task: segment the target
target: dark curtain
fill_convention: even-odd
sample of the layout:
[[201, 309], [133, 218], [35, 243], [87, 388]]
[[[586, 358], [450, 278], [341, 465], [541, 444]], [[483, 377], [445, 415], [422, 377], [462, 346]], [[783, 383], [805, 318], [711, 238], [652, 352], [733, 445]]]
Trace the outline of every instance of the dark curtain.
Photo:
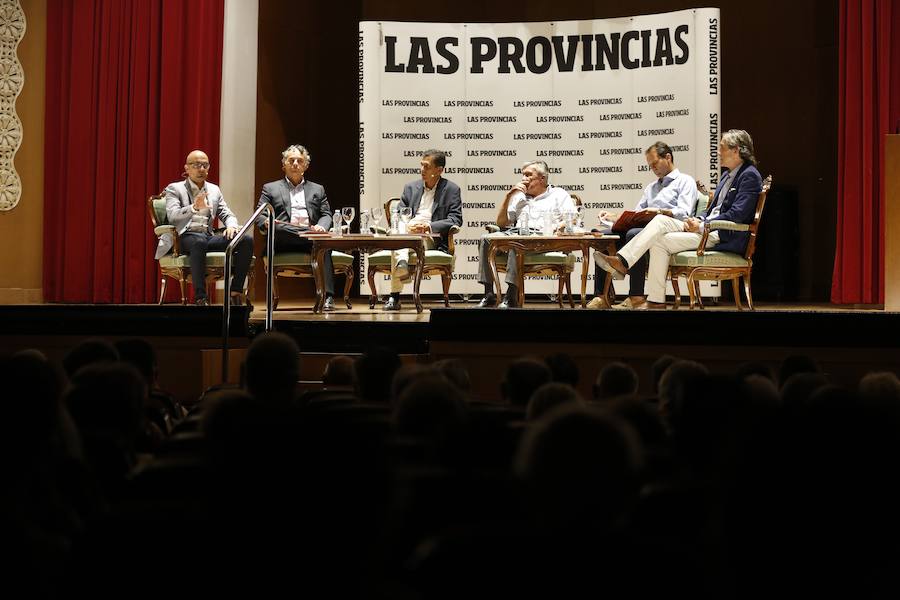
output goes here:
[[884, 140], [886, 134], [896, 132], [900, 124], [900, 0], [841, 0], [840, 10], [838, 173], [837, 238], [831, 297], [833, 303], [884, 303]]
[[147, 198], [181, 176], [186, 155], [196, 147], [207, 152], [213, 165], [210, 179], [215, 181], [219, 136], [224, 0], [48, 0], [46, 87], [45, 180], [43, 283], [45, 299], [51, 302], [101, 303], [139, 303], [156, 301], [159, 285], [154, 255], [156, 240], [149, 221]]

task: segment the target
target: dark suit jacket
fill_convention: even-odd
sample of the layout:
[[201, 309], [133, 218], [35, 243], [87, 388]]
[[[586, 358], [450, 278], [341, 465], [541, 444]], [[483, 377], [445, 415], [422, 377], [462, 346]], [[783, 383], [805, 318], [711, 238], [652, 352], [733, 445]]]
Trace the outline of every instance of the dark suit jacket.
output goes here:
[[[753, 222], [758, 198], [762, 188], [762, 179], [758, 170], [750, 163], [744, 163], [733, 180], [729, 182], [728, 190], [722, 189], [724, 181], [720, 181], [715, 191], [714, 198], [707, 209], [704, 219], [709, 215], [716, 205], [721, 204], [720, 213], [711, 220], [726, 220], [740, 223], [749, 224]], [[720, 242], [713, 248], [717, 251], [733, 252], [742, 255], [746, 249], [749, 239], [749, 232], [744, 232], [720, 230], [719, 235]]]
[[[441, 234], [440, 243], [436, 246], [441, 250], [447, 251], [447, 234], [453, 225], [462, 226], [462, 209], [461, 192], [458, 185], [442, 177], [438, 181], [435, 193], [434, 203], [432, 208], [431, 227], [433, 232]], [[401, 204], [410, 207], [414, 216], [419, 207], [424, 190], [424, 181], [420, 179], [405, 185], [401, 198]]]
[[[323, 186], [305, 179], [302, 185], [305, 195], [306, 206], [309, 216], [310, 224], [316, 224], [327, 230], [332, 226], [332, 212]], [[290, 185], [286, 177], [279, 180], [264, 184], [257, 207], [258, 208], [267, 202], [271, 203], [275, 211], [275, 220], [290, 223], [291, 215]], [[289, 225], [276, 224], [276, 229], [299, 230], [303, 228]], [[261, 230], [267, 221], [264, 213], [257, 220], [257, 225]]]

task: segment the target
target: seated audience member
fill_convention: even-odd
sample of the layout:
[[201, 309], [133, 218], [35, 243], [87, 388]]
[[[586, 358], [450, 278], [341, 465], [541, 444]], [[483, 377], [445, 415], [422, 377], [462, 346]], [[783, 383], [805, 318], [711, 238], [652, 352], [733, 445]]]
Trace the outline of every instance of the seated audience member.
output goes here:
[[744, 378], [755, 375], [766, 378], [774, 382], [774, 377], [769, 366], [762, 362], [756, 361], [748, 361], [740, 364], [734, 373], [740, 378]]
[[788, 379], [793, 375], [797, 373], [820, 373], [821, 370], [817, 362], [811, 357], [807, 355], [791, 355], [783, 359], [779, 366], [777, 379], [779, 388], [783, 388]]
[[[543, 161], [534, 161], [523, 164], [521, 181], [515, 184], [507, 193], [498, 210], [497, 225], [502, 228], [517, 227], [511, 232], [518, 235], [521, 222], [528, 221], [528, 228], [540, 229], [545, 218], [552, 219], [551, 225], [555, 232], [562, 224], [564, 215], [575, 212], [576, 208], [573, 200], [565, 189], [548, 184], [549, 166]], [[493, 278], [488, 260], [490, 237], [507, 235], [507, 231], [483, 235], [479, 244], [479, 274], [478, 281], [483, 284], [485, 294], [478, 307], [493, 307], [496, 300], [493, 288]], [[518, 302], [516, 252], [512, 251], [507, 256], [506, 269], [506, 280], [508, 287], [504, 301], [500, 304], [500, 308], [516, 307]]]
[[564, 531], [574, 527], [606, 532], [622, 525], [637, 498], [642, 464], [640, 440], [632, 428], [616, 417], [577, 406], [561, 408], [535, 423], [522, 440], [516, 460], [515, 471], [524, 483], [532, 516], [538, 527]]
[[289, 336], [279, 332], [268, 332], [256, 337], [248, 348], [244, 363], [245, 390], [255, 399], [276, 406], [289, 407], [295, 402], [296, 388], [300, 373], [300, 351], [295, 341]]
[[403, 392], [408, 386], [419, 379], [426, 378], [438, 378], [442, 377], [439, 371], [431, 365], [413, 364], [407, 364], [399, 367], [394, 374], [391, 385], [390, 401], [392, 405], [396, 404]]
[[861, 399], [878, 403], [896, 410], [900, 409], [900, 380], [897, 375], [891, 372], [870, 372], [863, 377], [859, 382], [858, 387], [858, 392]]
[[114, 500], [120, 497], [127, 483], [127, 477], [137, 463], [138, 444], [143, 433], [145, 424], [143, 408], [146, 401], [147, 388], [142, 377], [133, 366], [121, 363], [99, 363], [83, 367], [75, 373], [65, 397], [65, 404], [82, 438], [86, 459], [107, 497]]
[[552, 381], [569, 384], [574, 388], [577, 388], [580, 376], [578, 367], [575, 361], [569, 354], [563, 353], [558, 353], [548, 356], [544, 359], [551, 371]]
[[462, 394], [439, 374], [427, 371], [419, 371], [418, 376], [414, 378], [400, 391], [395, 403], [392, 417], [393, 427], [396, 434], [425, 440], [440, 446], [455, 441], [462, 434], [467, 422], [466, 408]]
[[662, 420], [668, 432], [672, 433], [677, 426], [677, 421], [680, 415], [684, 400], [690, 389], [696, 389], [697, 385], [709, 375], [708, 369], [703, 365], [694, 361], [678, 360], [667, 368], [659, 381], [658, 400], [658, 409]]
[[325, 387], [331, 388], [338, 387], [351, 387], [355, 384], [354, 359], [348, 356], [335, 356], [329, 360], [322, 375], [322, 381]]
[[186, 413], [171, 394], [161, 389], [158, 384], [158, 364], [153, 346], [144, 340], [136, 338], [116, 341], [114, 345], [120, 356], [121, 361], [132, 365], [140, 372], [148, 388], [148, 404], [145, 408], [145, 416], [157, 425], [163, 433], [171, 433], [173, 425], [184, 417]]
[[363, 402], [372, 403], [387, 403], [391, 397], [391, 386], [394, 375], [401, 365], [399, 357], [394, 350], [382, 347], [375, 347], [369, 349], [356, 359], [355, 365], [356, 379], [356, 394]]
[[[421, 178], [405, 185], [402, 194], [399, 207], [410, 207], [412, 216], [407, 225], [409, 233], [436, 233], [442, 235], [436, 247], [433, 238], [425, 238], [426, 248], [448, 251], [447, 235], [452, 226], [462, 226], [462, 203], [459, 185], [441, 177], [446, 163], [447, 153], [433, 149], [424, 151], [420, 163]], [[404, 284], [410, 280], [409, 249], [392, 251], [391, 276], [391, 292], [383, 307], [385, 311], [400, 310], [400, 295]]]
[[662, 376], [669, 366], [678, 360], [674, 355], [664, 354], [655, 360], [651, 366], [651, 375], [653, 387], [653, 393], [658, 395], [659, 387], [659, 383]]
[[[645, 186], [641, 197], [634, 209], [635, 213], [643, 212], [647, 214], [662, 214], [683, 221], [692, 215], [697, 194], [696, 182], [691, 176], [680, 172], [674, 165], [674, 155], [670, 146], [662, 141], [658, 141], [645, 150], [645, 158], [648, 166], [656, 178]], [[644, 255], [633, 265], [629, 272], [629, 295], [624, 301], [612, 308], [631, 309], [641, 309], [646, 301], [646, 296], [644, 291], [649, 259]], [[607, 308], [606, 301], [602, 294], [605, 279], [599, 266], [595, 266], [595, 296], [588, 305], [588, 308]], [[616, 244], [619, 249], [642, 231], [644, 227], [636, 227], [628, 230]], [[619, 218], [619, 214], [608, 211], [601, 211], [598, 216], [601, 222], [614, 223]], [[611, 233], [610, 225], [601, 230]]]
[[[615, 276], [624, 276], [646, 253], [650, 253], [649, 263], [647, 308], [665, 309], [665, 283], [671, 254], [696, 249], [701, 239], [706, 222], [724, 220], [745, 224], [753, 222], [758, 197], [762, 188], [762, 179], [756, 165], [752, 139], [745, 130], [729, 130], [723, 134], [719, 147], [720, 160], [726, 171], [722, 176], [707, 210], [702, 218], [691, 217], [683, 221], [664, 215], [655, 216], [646, 227], [612, 257], [595, 251], [594, 258], [598, 266]], [[714, 230], [708, 235], [706, 247], [727, 252], [743, 253], [749, 240], [749, 232]]]
[[542, 385], [551, 381], [551, 372], [544, 362], [536, 358], [530, 357], [523, 357], [514, 360], [508, 365], [500, 385], [501, 396], [508, 405], [524, 410], [533, 393]]
[[528, 403], [526, 411], [526, 418], [529, 422], [534, 421], [562, 406], [581, 405], [583, 401], [579, 393], [569, 384], [557, 382], [548, 382], [539, 387], [532, 395]]
[[63, 360], [63, 367], [68, 378], [72, 378], [79, 369], [90, 364], [117, 362], [120, 358], [119, 354], [114, 345], [106, 340], [100, 339], [87, 339], [77, 345], [67, 353]]
[[448, 358], [433, 362], [433, 367], [439, 371], [443, 376], [460, 390], [464, 395], [468, 397], [471, 391], [471, 381], [469, 372], [464, 362], [459, 359]]
[[[189, 256], [195, 304], [203, 306], [209, 305], [206, 287], [206, 255], [208, 251], [224, 252], [240, 228], [240, 223], [230, 210], [218, 186], [207, 181], [210, 164], [207, 155], [198, 149], [188, 155], [184, 168], [187, 175], [185, 180], [169, 184], [165, 190], [167, 219], [174, 226], [179, 237], [182, 251]], [[252, 258], [253, 240], [246, 234], [238, 243], [233, 255], [233, 277], [230, 287], [230, 300], [233, 305], [240, 305], [245, 281]], [[156, 254], [157, 260], [165, 255], [175, 244], [170, 235], [163, 235], [160, 239]], [[214, 233], [212, 226], [216, 218], [226, 227], [223, 234]]]
[[638, 375], [632, 367], [622, 362], [615, 361], [606, 364], [599, 372], [593, 387], [594, 401], [602, 401], [621, 396], [633, 396], [638, 390]]
[[[311, 252], [312, 243], [308, 238], [298, 235], [306, 232], [327, 232], [332, 226], [332, 210], [323, 186], [304, 178], [312, 158], [307, 149], [300, 145], [291, 145], [281, 153], [282, 168], [286, 177], [263, 185], [258, 207], [270, 202], [275, 212], [275, 252]], [[328, 311], [334, 310], [334, 274], [331, 251], [327, 251], [321, 267], [324, 279], [325, 299], [323, 310]], [[264, 214], [257, 219], [257, 225], [262, 233], [266, 232], [267, 218]]]

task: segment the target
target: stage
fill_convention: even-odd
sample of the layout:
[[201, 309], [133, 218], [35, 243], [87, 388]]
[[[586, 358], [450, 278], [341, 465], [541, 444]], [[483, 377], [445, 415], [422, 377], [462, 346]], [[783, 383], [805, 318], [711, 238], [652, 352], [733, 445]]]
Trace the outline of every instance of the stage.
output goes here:
[[[524, 309], [477, 309], [474, 302], [453, 301], [448, 309], [433, 298], [426, 299], [424, 312], [418, 314], [410, 301], [397, 313], [368, 308], [367, 298], [353, 298], [353, 308], [319, 315], [312, 313], [312, 301], [286, 302], [273, 314], [273, 329], [292, 335], [302, 350], [301, 378], [312, 383], [319, 380], [326, 361], [335, 354], [359, 354], [372, 344], [394, 348], [406, 363], [425, 363], [444, 358], [459, 358], [469, 367], [475, 396], [495, 396], [506, 363], [520, 355], [544, 356], [562, 351], [573, 356], [581, 371], [580, 391], [589, 396], [592, 381], [604, 363], [621, 359], [637, 368], [643, 393], [651, 393], [650, 366], [659, 355], [669, 354], [705, 363], [712, 371], [727, 371], [746, 361], [761, 362], [775, 368], [785, 356], [804, 353], [817, 359], [835, 383], [853, 386], [861, 375], [872, 370], [895, 370], [900, 363], [900, 314], [873, 308], [757, 303], [757, 311], [739, 310], [725, 303], [700, 310], [624, 311], [560, 308], [554, 303], [529, 298]], [[0, 351], [8, 352], [36, 347], [56, 361], [82, 340], [96, 336], [112, 340], [143, 336], [153, 344], [159, 356], [161, 384], [190, 404], [207, 387], [221, 381], [222, 307], [119, 305], [30, 304], [0, 306]], [[264, 330], [265, 314], [258, 301], [255, 310], [235, 309], [229, 339], [230, 380], [238, 381], [240, 361], [254, 336]]]

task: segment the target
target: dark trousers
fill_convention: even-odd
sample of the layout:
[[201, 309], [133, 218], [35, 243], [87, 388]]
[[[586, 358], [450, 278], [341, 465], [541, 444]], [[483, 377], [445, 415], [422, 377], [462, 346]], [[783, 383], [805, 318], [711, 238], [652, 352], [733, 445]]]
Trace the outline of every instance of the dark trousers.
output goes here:
[[[634, 265], [629, 265], [629, 296], [645, 296], [644, 288], [649, 264], [649, 253], [645, 253]], [[594, 281], [594, 296], [601, 296], [606, 279], [610, 275], [595, 264]], [[632, 228], [626, 232], [624, 239], [617, 240], [616, 245], [617, 249], [621, 248], [639, 233], [644, 228]]]
[[[186, 232], [180, 236], [181, 248], [184, 253], [189, 255], [189, 259], [195, 299], [206, 298], [207, 292], [205, 283], [206, 261], [207, 252], [224, 252], [231, 240], [226, 239], [223, 235], [211, 235], [204, 233]], [[242, 292], [252, 257], [253, 243], [252, 237], [246, 235], [238, 242], [233, 255], [233, 277], [230, 287], [231, 292]]]
[[[275, 234], [275, 253], [300, 252], [311, 252], [312, 248], [312, 242], [307, 238], [300, 237], [295, 233], [282, 229], [276, 229]], [[323, 274], [326, 295], [330, 296], [334, 296], [334, 273], [332, 259], [332, 253], [329, 249], [324, 255]]]

